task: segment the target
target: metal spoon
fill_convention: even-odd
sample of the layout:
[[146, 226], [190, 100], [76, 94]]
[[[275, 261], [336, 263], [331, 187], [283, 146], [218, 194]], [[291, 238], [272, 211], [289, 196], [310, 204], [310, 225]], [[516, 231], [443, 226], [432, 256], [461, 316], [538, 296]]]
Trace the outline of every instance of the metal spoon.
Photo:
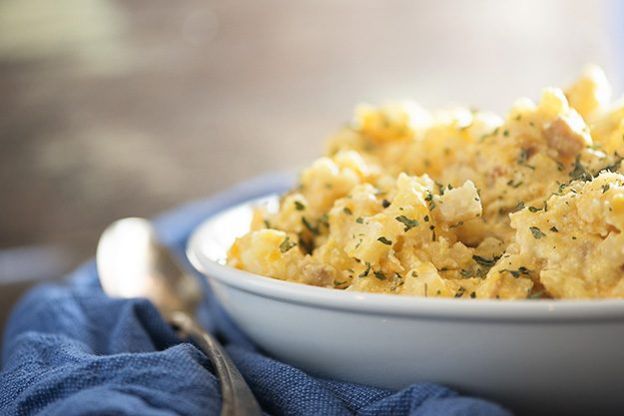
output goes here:
[[127, 218], [116, 221], [105, 230], [98, 243], [96, 259], [100, 282], [105, 293], [112, 297], [127, 298], [144, 297], [152, 301], [164, 318], [184, 336], [190, 337], [210, 359], [215, 369], [221, 385], [222, 405], [221, 416], [262, 415], [260, 407], [242, 376], [219, 343], [197, 323], [194, 317], [200, 298], [200, 284], [191, 276], [187, 274], [168, 248], [158, 242], [153, 226], [148, 220], [137, 218]]

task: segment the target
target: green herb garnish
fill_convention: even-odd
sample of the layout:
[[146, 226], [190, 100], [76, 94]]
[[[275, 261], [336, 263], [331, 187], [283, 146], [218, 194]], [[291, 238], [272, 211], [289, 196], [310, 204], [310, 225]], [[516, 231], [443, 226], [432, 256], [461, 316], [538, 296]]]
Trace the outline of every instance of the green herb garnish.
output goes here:
[[381, 271], [374, 271], [374, 275], [377, 279], [382, 280], [386, 280], [386, 278], [385, 274]]
[[461, 269], [460, 271], [460, 275], [464, 278], [469, 278], [473, 276], [474, 274], [475, 273], [471, 270], [467, 269]]
[[286, 237], [282, 243], [280, 244], [279, 248], [281, 252], [281, 253], [285, 253], [297, 245], [295, 242], [290, 241], [290, 240], [289, 236], [286, 236]]
[[490, 267], [494, 266], [500, 257], [500, 256], [489, 259], [477, 255], [473, 255], [472, 258], [480, 265], [486, 267]]
[[534, 170], [535, 168], [536, 167], [527, 164], [528, 159], [529, 157], [529, 153], [528, 149], [522, 148], [519, 155], [517, 159], [517, 163], [522, 166], [524, 166]]
[[525, 204], [524, 201], [520, 201], [512, 210], [511, 212], [516, 212], [521, 210], [525, 208]]
[[424, 199], [425, 199], [425, 201], [429, 202], [429, 210], [432, 211], [436, 206], [434, 201], [433, 200], [433, 194], [430, 192], [428, 192]]
[[402, 215], [394, 218], [405, 226], [404, 231], [406, 232], [415, 227], [419, 225], [419, 223], [417, 220], [411, 219], [405, 216], [406, 215]]
[[302, 222], [305, 227], [314, 235], [319, 235], [319, 231], [318, 227], [315, 227], [310, 224], [306, 217], [302, 217]]
[[592, 180], [592, 175], [580, 162], [580, 155], [578, 155], [575, 160], [574, 169], [570, 172], [570, 176], [571, 180], [575, 180], [588, 181]]
[[383, 244], [391, 246], [392, 245], [392, 241], [387, 239], [386, 237], [382, 236], [378, 238], [377, 241], [381, 242]]
[[529, 228], [532, 234], [535, 239], [541, 239], [542, 237], [546, 237], [546, 235], [537, 227], [533, 226], [529, 227]]
[[361, 278], [368, 276], [370, 272], [371, 268], [371, 267], [370, 263], [366, 263], [367, 268], [366, 268], [364, 272], [363, 272], [358, 276]]
[[329, 217], [327, 213], [324, 213], [319, 219], [319, 223], [324, 225], [328, 227], [329, 227]]
[[530, 270], [524, 266], [520, 266], [517, 270], [501, 269], [498, 273], [509, 272], [514, 278], [518, 278], [522, 275], [528, 275], [530, 274]]

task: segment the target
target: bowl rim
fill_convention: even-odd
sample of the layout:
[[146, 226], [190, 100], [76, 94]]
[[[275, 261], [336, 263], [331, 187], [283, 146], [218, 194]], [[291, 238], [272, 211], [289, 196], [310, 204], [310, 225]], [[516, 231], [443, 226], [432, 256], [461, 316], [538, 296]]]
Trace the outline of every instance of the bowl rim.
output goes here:
[[455, 299], [451, 298], [435, 298], [339, 290], [280, 280], [233, 268], [210, 258], [202, 249], [202, 240], [209, 238], [209, 225], [220, 215], [276, 193], [271, 191], [260, 198], [249, 198], [240, 203], [224, 208], [206, 218], [192, 233], [187, 243], [186, 254], [193, 267], [209, 280], [212, 286], [221, 284], [254, 295], [278, 301], [325, 309], [364, 314], [429, 319], [524, 322], [532, 321], [549, 322], [598, 320], [602, 321], [617, 320], [624, 320], [624, 299], [540, 300]]

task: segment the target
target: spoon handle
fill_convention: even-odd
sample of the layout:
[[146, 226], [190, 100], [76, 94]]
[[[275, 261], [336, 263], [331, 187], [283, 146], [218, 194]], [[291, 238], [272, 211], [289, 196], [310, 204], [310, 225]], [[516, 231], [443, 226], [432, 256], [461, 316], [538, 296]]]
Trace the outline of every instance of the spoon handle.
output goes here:
[[171, 317], [171, 324], [175, 327], [183, 334], [191, 338], [209, 358], [215, 369], [220, 382], [221, 388], [222, 401], [221, 416], [243, 416], [262, 415], [261, 409], [249, 387], [236, 367], [217, 340], [204, 330], [188, 315], [182, 312], [174, 312]]

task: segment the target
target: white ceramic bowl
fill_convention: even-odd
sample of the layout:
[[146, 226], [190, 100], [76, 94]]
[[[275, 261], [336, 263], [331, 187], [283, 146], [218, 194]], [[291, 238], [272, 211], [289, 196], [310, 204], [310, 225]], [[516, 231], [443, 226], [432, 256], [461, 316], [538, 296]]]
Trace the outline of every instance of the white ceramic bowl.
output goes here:
[[624, 409], [624, 396], [621, 391], [624, 381], [624, 301], [552, 301], [546, 300], [512, 301], [439, 299], [361, 293], [314, 287], [281, 281], [237, 270], [224, 265], [226, 251], [235, 238], [248, 230], [253, 206], [262, 203], [275, 204], [275, 196], [251, 201], [227, 210], [209, 219], [196, 230], [189, 243], [188, 254], [193, 265], [207, 277], [217, 297], [234, 320], [251, 339], [275, 357], [316, 375], [384, 387], [397, 388], [424, 381], [441, 383], [461, 391], [497, 401], [520, 413], [534, 414], [602, 414]]

